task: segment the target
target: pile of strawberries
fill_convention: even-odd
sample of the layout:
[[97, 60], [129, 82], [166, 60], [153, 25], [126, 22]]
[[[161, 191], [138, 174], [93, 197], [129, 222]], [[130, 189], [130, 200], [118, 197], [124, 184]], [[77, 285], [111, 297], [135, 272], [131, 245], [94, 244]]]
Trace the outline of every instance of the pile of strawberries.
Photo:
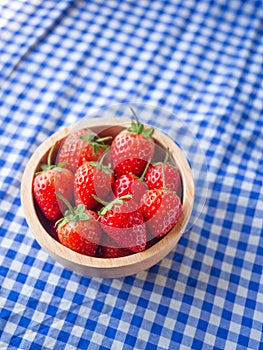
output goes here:
[[[101, 137], [89, 129], [82, 129], [71, 133], [60, 145], [54, 144], [49, 153], [46, 164], [42, 164], [40, 172], [36, 173], [33, 184], [33, 193], [36, 205], [45, 219], [49, 232], [65, 246], [79, 253], [104, 258], [116, 258], [143, 251], [167, 234], [178, 221], [182, 211], [180, 194], [181, 190], [181, 180], [179, 172], [169, 158], [169, 150], [162, 151], [162, 160], [155, 163], [158, 146], [152, 136], [155, 129], [140, 124], [133, 110], [135, 118], [131, 123], [130, 127], [121, 131], [113, 138], [111, 136]], [[54, 161], [54, 153], [58, 149], [57, 154]]]

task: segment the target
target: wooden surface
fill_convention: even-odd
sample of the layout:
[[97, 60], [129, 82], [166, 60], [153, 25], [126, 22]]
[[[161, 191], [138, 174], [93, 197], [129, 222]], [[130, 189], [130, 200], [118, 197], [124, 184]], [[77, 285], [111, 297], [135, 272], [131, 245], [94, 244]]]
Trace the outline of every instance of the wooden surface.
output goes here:
[[169, 147], [172, 156], [181, 174], [183, 187], [182, 191], [182, 214], [179, 220], [173, 229], [161, 240], [153, 246], [145, 251], [121, 258], [109, 259], [96, 258], [83, 255], [75, 252], [65, 247], [53, 238], [45, 229], [38, 218], [33, 198], [32, 189], [32, 184], [35, 171], [39, 169], [39, 165], [46, 157], [49, 150], [55, 142], [60, 140], [67, 136], [73, 130], [88, 127], [104, 136], [110, 134], [114, 136], [124, 127], [130, 125], [130, 120], [125, 121], [117, 118], [102, 118], [98, 119], [90, 119], [84, 123], [80, 123], [75, 127], [64, 128], [50, 137], [38, 147], [30, 159], [25, 170], [22, 180], [21, 187], [21, 199], [24, 213], [31, 231], [42, 248], [46, 251], [57, 261], [64, 266], [81, 274], [93, 277], [103, 277], [108, 278], [121, 277], [134, 274], [146, 269], [156, 264], [170, 252], [175, 247], [182, 235], [189, 220], [192, 210], [194, 199], [194, 183], [191, 171], [188, 163], [180, 148], [167, 136], [158, 130], [155, 130], [153, 136], [157, 143], [165, 148]]

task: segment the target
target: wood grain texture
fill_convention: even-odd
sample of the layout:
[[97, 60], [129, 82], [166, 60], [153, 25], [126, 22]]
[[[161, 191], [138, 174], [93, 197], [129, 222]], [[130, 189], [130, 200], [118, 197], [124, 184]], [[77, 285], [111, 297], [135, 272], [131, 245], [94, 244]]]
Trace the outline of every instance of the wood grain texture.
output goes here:
[[31, 231], [40, 245], [48, 254], [65, 267], [78, 273], [92, 277], [115, 278], [134, 274], [149, 268], [157, 263], [166, 256], [169, 252], [175, 248], [185, 229], [191, 215], [194, 199], [194, 182], [189, 164], [180, 148], [167, 136], [158, 130], [155, 130], [153, 136], [157, 144], [165, 148], [169, 147], [171, 155], [181, 174], [182, 184], [182, 214], [178, 222], [172, 230], [162, 239], [150, 248], [142, 252], [121, 258], [107, 259], [86, 256], [75, 252], [65, 247], [53, 238], [45, 229], [38, 217], [35, 206], [32, 191], [32, 184], [35, 172], [39, 169], [39, 165], [47, 156], [48, 151], [54, 144], [67, 136], [73, 130], [89, 127], [103, 136], [111, 134], [113, 137], [123, 128], [130, 125], [130, 120], [125, 120], [122, 118], [100, 118], [87, 120], [83, 123], [80, 123], [76, 126], [64, 128], [54, 134], [50, 137], [38, 147], [30, 159], [23, 175], [21, 186], [21, 200], [25, 216]]

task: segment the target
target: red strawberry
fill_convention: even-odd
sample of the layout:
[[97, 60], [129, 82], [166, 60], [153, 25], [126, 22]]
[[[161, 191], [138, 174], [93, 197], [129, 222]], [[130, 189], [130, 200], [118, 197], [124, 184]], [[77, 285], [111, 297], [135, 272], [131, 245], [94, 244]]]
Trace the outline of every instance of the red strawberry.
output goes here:
[[135, 202], [139, 203], [142, 196], [145, 192], [146, 192], [147, 188], [144, 182], [143, 182], [136, 176], [132, 174], [124, 174], [126, 175], [121, 175], [115, 182], [113, 186], [113, 192], [116, 197], [120, 197], [124, 195], [131, 194], [132, 198]]
[[57, 165], [51, 165], [51, 160], [54, 149], [56, 145], [55, 143], [49, 152], [47, 164], [41, 164], [42, 171], [38, 172], [35, 177], [33, 183], [33, 194], [36, 201], [41, 211], [45, 217], [49, 220], [57, 220], [61, 213], [65, 208], [65, 204], [61, 200], [57, 198], [56, 192], [61, 193], [67, 200], [71, 201], [73, 194], [73, 189], [74, 175], [67, 169], [63, 168], [64, 163], [60, 163]]
[[135, 175], [130, 173], [131, 174], [125, 174], [116, 179], [113, 186], [113, 192], [115, 196], [116, 197], [120, 197], [131, 194], [132, 195], [132, 199], [136, 203], [140, 203], [140, 201], [144, 193], [146, 192], [147, 188], [146, 184], [143, 181], [146, 172], [150, 164], [149, 160], [140, 178]]
[[104, 144], [104, 141], [108, 140], [111, 137], [107, 137], [99, 138], [92, 130], [88, 129], [82, 129], [72, 133], [66, 138], [59, 151], [57, 158], [57, 163], [62, 162], [66, 162], [66, 167], [74, 173], [78, 167], [82, 165], [85, 160], [87, 162], [92, 161], [97, 161], [103, 153], [109, 146]]
[[153, 237], [157, 237], [159, 238], [165, 235], [176, 224], [180, 217], [182, 210], [180, 199], [175, 192], [163, 189], [157, 189], [153, 190], [148, 190], [142, 198], [141, 203], [141, 210], [143, 214], [146, 224], [148, 231]]
[[132, 254], [132, 252], [125, 248], [122, 248], [118, 246], [116, 242], [112, 239], [105, 233], [104, 234], [102, 237], [100, 245], [98, 252], [98, 257], [103, 258], [117, 258], [127, 256]]
[[124, 201], [132, 196], [128, 195], [120, 198], [115, 198], [112, 202], [108, 203], [102, 202], [106, 206], [99, 211], [100, 220], [103, 230], [121, 247], [128, 249], [134, 252], [139, 252], [144, 250], [146, 246], [146, 228], [144, 223], [143, 216], [140, 210], [136, 210], [132, 201]]
[[75, 201], [76, 205], [83, 203], [87, 209], [93, 209], [98, 207], [98, 203], [93, 196], [94, 194], [103, 199], [106, 199], [108, 194], [112, 191], [112, 186], [114, 182], [114, 177], [112, 171], [109, 166], [102, 165], [103, 156], [99, 162], [90, 162], [82, 164], [78, 169], [75, 174], [74, 185], [74, 191]]
[[98, 217], [96, 213], [90, 210], [86, 210], [85, 206], [81, 204], [77, 207], [73, 208], [63, 197], [58, 194], [59, 197], [67, 203], [68, 209], [65, 213], [65, 216], [56, 223], [57, 227], [57, 233], [60, 243], [72, 250], [82, 254], [91, 256], [95, 256], [100, 242], [101, 236], [101, 228], [99, 223], [97, 220]]
[[124, 130], [119, 133], [114, 139], [111, 146], [111, 153], [114, 171], [117, 177], [119, 177], [124, 174], [132, 173], [137, 176], [141, 175], [148, 161], [152, 158], [154, 153], [155, 145], [154, 141], [151, 136], [152, 136], [154, 129], [152, 128], [145, 128], [143, 124], [139, 123], [135, 114], [133, 110], [132, 110], [136, 118], [136, 122], [132, 122], [130, 128]]
[[149, 189], [160, 189], [165, 188], [169, 190], [173, 191], [179, 194], [181, 187], [181, 179], [179, 171], [175, 167], [174, 165], [168, 163], [169, 150], [167, 150], [164, 162], [159, 162], [149, 166], [149, 168], [146, 173], [144, 179]]

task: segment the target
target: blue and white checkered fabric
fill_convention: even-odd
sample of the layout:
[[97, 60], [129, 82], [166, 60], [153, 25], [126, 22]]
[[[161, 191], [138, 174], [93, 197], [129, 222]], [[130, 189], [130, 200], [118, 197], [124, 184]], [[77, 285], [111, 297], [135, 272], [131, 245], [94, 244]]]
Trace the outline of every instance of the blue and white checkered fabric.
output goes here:
[[[263, 228], [263, 29], [263, 1], [193, 0], [55, 1], [3, 0], [0, 6], [0, 86], [1, 90], [0, 205], [0, 349], [137, 349], [141, 350], [182, 349], [263, 349]], [[151, 269], [130, 277], [115, 279], [87, 278], [65, 269], [57, 263], [41, 249], [30, 233], [21, 208], [19, 189], [22, 175], [29, 158], [40, 143], [60, 127], [77, 122], [96, 109], [113, 104], [132, 101], [149, 103], [162, 107], [178, 116], [195, 135], [206, 157], [208, 168], [208, 198], [201, 216], [191, 229], [183, 235], [176, 249]], [[160, 119], [150, 121], [158, 127], [168, 131], [174, 120]]]

